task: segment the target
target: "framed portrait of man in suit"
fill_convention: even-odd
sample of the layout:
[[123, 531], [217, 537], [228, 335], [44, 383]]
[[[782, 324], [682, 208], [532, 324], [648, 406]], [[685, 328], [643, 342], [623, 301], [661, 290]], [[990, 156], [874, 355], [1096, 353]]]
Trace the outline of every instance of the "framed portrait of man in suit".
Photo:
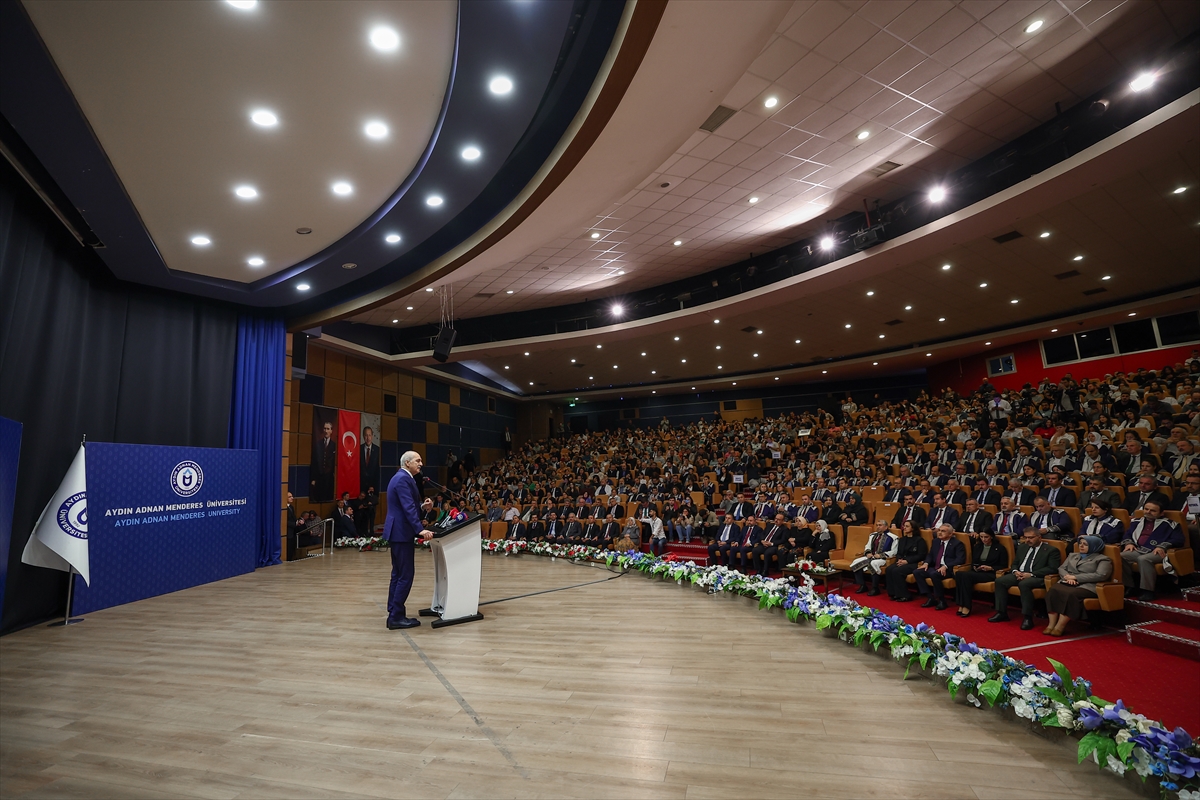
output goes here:
[[330, 502], [334, 500], [335, 486], [335, 473], [338, 455], [338, 442], [337, 438], [338, 416], [337, 409], [314, 405], [312, 421], [312, 449], [309, 468], [309, 501], [314, 502]]
[[359, 469], [360, 489], [361, 493], [367, 493], [373, 488], [377, 494], [380, 493], [380, 472], [381, 422], [380, 415], [376, 414], [362, 413], [360, 417], [361, 431], [359, 450]]

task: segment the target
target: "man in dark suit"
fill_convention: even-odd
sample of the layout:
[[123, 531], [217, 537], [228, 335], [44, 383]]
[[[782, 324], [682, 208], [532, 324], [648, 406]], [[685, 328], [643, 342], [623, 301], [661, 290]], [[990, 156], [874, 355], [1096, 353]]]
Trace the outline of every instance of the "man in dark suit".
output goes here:
[[731, 508], [729, 512], [734, 520], [739, 522], [754, 514], [754, 505], [748, 501], [745, 492], [738, 494], [737, 502]]
[[545, 532], [544, 536], [546, 541], [554, 543], [558, 543], [563, 537], [565, 523], [559, 520], [557, 512], [551, 511], [548, 515], [545, 524]]
[[1148, 501], [1158, 503], [1160, 509], [1169, 507], [1169, 500], [1158, 488], [1157, 480], [1151, 475], [1143, 475], [1138, 480], [1137, 490], [1127, 492], [1124, 508], [1132, 515], [1136, 511], [1141, 510]]
[[1020, 627], [1023, 631], [1033, 629], [1034, 602], [1033, 589], [1045, 587], [1045, 577], [1056, 572], [1061, 563], [1061, 554], [1056, 547], [1043, 541], [1040, 531], [1031, 527], [1024, 530], [1021, 541], [1016, 548], [1012, 571], [997, 577], [995, 581], [995, 613], [989, 618], [989, 622], [1008, 621], [1008, 590], [1015, 586], [1019, 588], [1023, 620]]
[[1122, 542], [1121, 558], [1124, 563], [1123, 580], [1129, 594], [1136, 588], [1140, 588], [1139, 601], [1154, 602], [1157, 576], [1156, 567], [1164, 561], [1169, 550], [1184, 547], [1187, 540], [1185, 534], [1177, 523], [1162, 516], [1165, 506], [1152, 499], [1145, 504], [1143, 518], [1133, 520]]
[[374, 487], [378, 485], [380, 470], [380, 446], [374, 442], [374, 433], [372, 427], [364, 427], [362, 431], [363, 442], [360, 446], [359, 472], [361, 492], [365, 493]]
[[884, 497], [884, 502], [902, 502], [905, 498], [911, 494], [910, 490], [902, 484], [900, 478], [896, 477], [891, 479], [891, 484]]
[[539, 520], [538, 514], [534, 513], [530, 515], [527, 532], [527, 541], [544, 541], [546, 534], [546, 528], [545, 523]]
[[568, 512], [566, 524], [562, 526], [562, 531], [561, 535], [556, 541], [562, 544], [577, 544], [581, 538], [582, 534], [582, 526], [573, 512]]
[[1038, 529], [1047, 538], [1069, 541], [1073, 538], [1073, 525], [1071, 519], [1064, 510], [1052, 507], [1048, 499], [1042, 495], [1034, 500], [1035, 511], [1030, 518], [1030, 526]]
[[1008, 486], [1002, 496], [1011, 499], [1015, 506], [1028, 506], [1033, 504], [1033, 500], [1038, 495], [1035, 491], [1026, 487], [1019, 478], [1014, 477], [1008, 482]]
[[600, 546], [602, 526], [598, 521], [593, 518], [589, 518], [583, 529], [582, 535], [579, 543], [585, 545], [596, 547]]
[[972, 535], [987, 531], [992, 531], [993, 517], [991, 513], [981, 507], [979, 503], [972, 497], [966, 501], [964, 513], [961, 515], [958, 530]]
[[760, 575], [766, 576], [773, 556], [779, 556], [780, 566], [784, 566], [783, 556], [780, 549], [784, 544], [787, 531], [785, 514], [778, 512], [775, 516], [774, 521], [768, 525], [763, 537], [752, 549], [752, 564]]
[[1000, 494], [991, 488], [987, 479], [981, 476], [976, 482], [974, 491], [971, 496], [982, 506], [988, 505], [999, 506], [1000, 502]]
[[524, 523], [519, 517], [515, 517], [509, 526], [506, 536], [506, 538], [513, 540], [529, 540], [529, 526]]
[[334, 499], [334, 482], [337, 454], [337, 447], [333, 435], [333, 423], [325, 422], [322, 427], [322, 436], [314, 437], [310, 465], [310, 499], [314, 502], [327, 502]]
[[915, 504], [915, 499], [911, 494], [904, 499], [904, 505], [896, 510], [891, 523], [893, 528], [902, 529], [904, 521], [912, 521], [915, 528], [919, 529], [924, 527], [926, 516], [925, 510]]
[[1040, 496], [1045, 497], [1051, 506], [1058, 507], [1065, 507], [1074, 506], [1077, 500], [1074, 491], [1062, 485], [1062, 473], [1057, 470], [1053, 470], [1046, 475], [1046, 484], [1040, 492]]
[[947, 504], [957, 506], [965, 506], [968, 495], [960, 486], [959, 481], [955, 478], [950, 478], [947, 482], [943, 492]]
[[1078, 507], [1082, 513], [1087, 513], [1089, 506], [1093, 500], [1102, 500], [1112, 507], [1117, 507], [1121, 505], [1120, 497], [1116, 491], [1106, 485], [1101, 477], [1093, 476], [1087, 480], [1087, 488], [1081, 492]]
[[949, 524], [953, 530], [957, 527], [959, 520], [959, 513], [956, 509], [948, 505], [945, 495], [941, 492], [936, 492], [933, 497], [933, 504], [926, 521], [926, 527], [936, 531], [944, 524]]
[[614, 514], [610, 513], [606, 515], [601, 531], [601, 538], [598, 546], [605, 549], [611, 544], [620, 538], [621, 529], [620, 525], [615, 519]]
[[742, 529], [742, 539], [729, 549], [729, 560], [731, 564], [736, 555], [739, 569], [744, 573], [748, 573], [748, 563], [753, 555], [754, 547], [760, 543], [763, 537], [763, 530], [759, 526], [755, 517], [751, 514], [746, 519]]
[[944, 610], [948, 607], [945, 601], [945, 589], [941, 581], [953, 577], [954, 567], [964, 564], [966, 560], [966, 552], [964, 546], [954, 535], [953, 527], [949, 524], [944, 524], [937, 528], [936, 537], [925, 560], [919, 563], [913, 574], [920, 595], [929, 595], [932, 589], [932, 596], [927, 598], [922, 607], [936, 606], [936, 610]]
[[993, 522], [993, 533], [1018, 537], [1028, 526], [1028, 519], [1017, 507], [1010, 497], [1006, 495], [1001, 500], [999, 512], [995, 516]]
[[414, 451], [406, 451], [401, 458], [401, 467], [391, 479], [387, 492], [387, 514], [382, 538], [390, 543], [392, 569], [389, 587], [387, 629], [419, 627], [420, 620], [406, 617], [405, 604], [413, 582], [415, 539], [421, 538], [427, 541], [433, 537], [433, 532], [424, 528], [418, 512], [422, 504], [421, 493], [416, 478], [423, 465], [422, 457]]
[[718, 529], [715, 541], [708, 546], [708, 565], [714, 565], [720, 563], [731, 566], [730, 554], [732, 548], [738, 545], [741, 535], [741, 526], [734, 521], [731, 514], [726, 513]]
[[1145, 451], [1141, 443], [1131, 438], [1126, 441], [1122, 450], [1116, 454], [1118, 471], [1128, 476], [1136, 475], [1140, 470], [1142, 461], [1148, 461], [1158, 468], [1159, 464], [1157, 457]]

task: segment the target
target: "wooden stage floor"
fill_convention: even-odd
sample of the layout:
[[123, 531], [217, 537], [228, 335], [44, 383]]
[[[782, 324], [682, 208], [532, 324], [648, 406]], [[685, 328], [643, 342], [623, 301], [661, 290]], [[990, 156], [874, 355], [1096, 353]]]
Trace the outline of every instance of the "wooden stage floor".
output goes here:
[[[427, 623], [412, 632], [386, 631], [383, 608], [390, 560], [382, 553], [341, 552], [92, 614], [71, 629], [36, 627], [0, 639], [0, 796], [14, 797], [217, 798], [781, 797], [1076, 798], [1136, 797], [1124, 783], [1076, 764], [1072, 753], [990, 713], [950, 703], [943, 690], [922, 679], [901, 680], [903, 671], [886, 659], [848, 647], [740, 598], [715, 596], [636, 575], [485, 606], [485, 621], [433, 631]], [[483, 601], [608, 578], [604, 569], [535, 557], [508, 558], [483, 555]], [[432, 587], [431, 556], [419, 552], [411, 613], [428, 600]]]

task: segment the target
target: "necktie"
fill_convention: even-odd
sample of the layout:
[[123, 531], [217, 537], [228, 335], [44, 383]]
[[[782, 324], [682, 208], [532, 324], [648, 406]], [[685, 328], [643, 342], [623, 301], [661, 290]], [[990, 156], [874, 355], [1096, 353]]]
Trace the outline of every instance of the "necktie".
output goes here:
[[1140, 493], [1140, 499], [1138, 505], [1138, 509], [1142, 508], [1147, 500], [1149, 493], [1144, 491]]
[[1002, 521], [1000, 532], [1002, 534], [1007, 532], [1009, 518], [1009, 514], [1004, 513], [1001, 515]]
[[969, 515], [966, 527], [967, 532], [974, 532], [974, 521], [976, 517], [977, 512], [974, 512]]
[[1031, 572], [1030, 566], [1034, 559], [1037, 551], [1040, 545], [1029, 549], [1025, 558], [1022, 563], [1021, 572]]
[[1051, 505], [1057, 505], [1055, 501], [1058, 489], [1056, 488], [1051, 489], [1049, 496], [1049, 500]]
[[906, 511], [904, 518], [904, 521], [911, 521], [912, 513], [912, 507], [909, 507]]
[[1142, 524], [1142, 531], [1138, 539], [1138, 547], [1144, 547], [1152, 537], [1152, 534], [1155, 526], [1154, 522], [1148, 525], [1146, 520], [1143, 517]]

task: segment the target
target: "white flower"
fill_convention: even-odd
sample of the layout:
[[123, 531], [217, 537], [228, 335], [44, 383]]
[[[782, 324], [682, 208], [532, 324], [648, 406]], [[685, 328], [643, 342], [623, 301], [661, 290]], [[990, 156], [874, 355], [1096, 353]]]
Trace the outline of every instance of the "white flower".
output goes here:
[[1178, 794], [1179, 800], [1200, 800], [1200, 791], [1196, 791], [1187, 789], [1181, 789]]
[[1059, 707], [1056, 711], [1057, 720], [1062, 727], [1070, 729], [1074, 727], [1074, 716], [1070, 708]]
[[1035, 713], [1029, 704], [1023, 699], [1019, 697], [1014, 697], [1012, 701], [1012, 707], [1014, 711], [1019, 717], [1031, 720], [1035, 718]]
[[1150, 755], [1142, 747], [1135, 747], [1132, 753], [1133, 768], [1138, 775], [1144, 778], [1151, 774]]
[[1121, 744], [1129, 740], [1133, 736], [1128, 729], [1122, 729], [1115, 735], [1114, 739], [1117, 744]]
[[1118, 759], [1111, 754], [1107, 756], [1107, 768], [1118, 775], [1122, 775], [1125, 773], [1126, 769], [1125, 765]]

